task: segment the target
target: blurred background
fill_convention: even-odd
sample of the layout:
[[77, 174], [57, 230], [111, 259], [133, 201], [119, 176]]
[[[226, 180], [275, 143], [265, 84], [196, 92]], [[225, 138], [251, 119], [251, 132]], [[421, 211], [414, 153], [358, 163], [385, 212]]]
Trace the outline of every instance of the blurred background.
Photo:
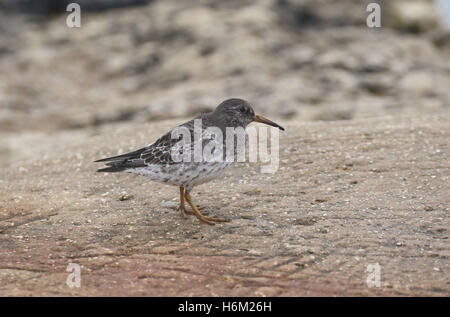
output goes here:
[[[0, 0], [0, 158], [4, 167], [13, 162], [35, 158], [101, 132], [103, 126], [139, 123], [172, 118], [185, 118], [212, 109], [225, 98], [236, 97], [247, 99], [261, 113], [276, 121], [345, 120], [389, 115], [396, 116], [416, 116], [448, 112], [450, 108], [450, 0], [373, 1], [345, 0], [209, 0], [77, 0]], [[69, 2], [79, 2], [82, 11], [80, 28], [68, 28], [66, 7]], [[366, 7], [369, 2], [380, 3], [382, 28], [368, 28]]]

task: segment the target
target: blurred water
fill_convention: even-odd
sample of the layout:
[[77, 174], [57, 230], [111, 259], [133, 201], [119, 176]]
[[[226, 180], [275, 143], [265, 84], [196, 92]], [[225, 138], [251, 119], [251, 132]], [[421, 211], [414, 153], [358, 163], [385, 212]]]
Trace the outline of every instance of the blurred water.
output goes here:
[[434, 0], [436, 4], [439, 8], [439, 10], [444, 21], [446, 27], [450, 29], [450, 1], [448, 0]]

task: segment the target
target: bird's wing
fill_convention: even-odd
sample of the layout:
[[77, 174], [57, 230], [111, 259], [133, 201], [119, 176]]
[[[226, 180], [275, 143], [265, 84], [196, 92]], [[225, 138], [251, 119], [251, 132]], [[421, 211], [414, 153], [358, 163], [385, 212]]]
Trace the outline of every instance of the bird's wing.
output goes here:
[[172, 164], [177, 163], [172, 160], [172, 148], [177, 145], [178, 140], [171, 137], [171, 131], [161, 137], [148, 148], [143, 152], [141, 153], [140, 158], [145, 165], [160, 164], [158, 165], [168, 164]]
[[177, 127], [178, 128], [184, 128], [190, 132], [190, 138], [186, 138], [186, 136], [181, 134], [179, 135], [173, 134], [174, 129], [170, 131], [162, 136], [153, 143], [145, 147], [132, 152], [126, 153], [121, 155], [98, 160], [95, 162], [109, 162], [105, 164], [111, 167], [98, 171], [118, 171], [130, 168], [146, 167], [146, 166], [155, 164], [159, 165], [176, 164], [181, 161], [175, 161], [172, 156], [175, 151], [182, 159], [184, 150], [189, 149], [191, 155], [191, 162], [193, 162], [194, 149], [196, 142], [202, 142], [204, 146], [212, 138], [204, 135], [205, 127], [206, 129], [204, 122], [202, 122], [202, 137], [195, 141], [194, 132], [194, 120], [202, 117], [200, 115], [194, 119], [187, 122]]
[[[206, 127], [202, 120], [202, 136], [196, 140], [194, 133], [194, 128], [195, 120], [200, 118], [203, 116], [199, 116], [189, 121], [184, 123], [173, 129], [161, 137], [155, 142], [145, 151], [140, 156], [147, 165], [156, 164], [175, 164], [179, 163], [185, 151], [189, 151], [193, 162], [193, 155], [195, 146], [197, 142], [207, 142], [208, 138], [204, 137], [203, 133]], [[180, 160], [174, 160], [172, 156], [175, 152], [179, 156]], [[182, 133], [188, 133], [188, 135]]]

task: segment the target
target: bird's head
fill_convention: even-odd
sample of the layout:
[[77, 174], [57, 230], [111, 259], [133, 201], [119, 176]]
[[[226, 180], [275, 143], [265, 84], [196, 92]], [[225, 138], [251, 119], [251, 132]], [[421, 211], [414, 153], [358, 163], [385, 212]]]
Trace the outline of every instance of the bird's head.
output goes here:
[[248, 102], [242, 99], [232, 98], [224, 101], [217, 107], [213, 113], [222, 120], [232, 127], [236, 127], [240, 126], [245, 128], [249, 124], [252, 122], [258, 122], [273, 126], [278, 128], [284, 131], [284, 128], [272, 121], [262, 116], [255, 113], [253, 109]]

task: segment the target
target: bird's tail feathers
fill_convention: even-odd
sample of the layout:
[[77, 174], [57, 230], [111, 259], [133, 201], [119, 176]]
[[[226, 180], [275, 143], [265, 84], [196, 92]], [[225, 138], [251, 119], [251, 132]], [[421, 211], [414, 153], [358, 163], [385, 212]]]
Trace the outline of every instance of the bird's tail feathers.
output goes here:
[[145, 147], [135, 151], [126, 153], [121, 155], [105, 158], [94, 161], [95, 162], [100, 162], [115, 161], [119, 161], [136, 158], [139, 158], [142, 153], [148, 148], [146, 147]]
[[125, 168], [117, 166], [111, 166], [113, 167], [101, 168], [103, 169], [98, 169], [97, 172], [117, 172], [124, 171], [125, 169]]

